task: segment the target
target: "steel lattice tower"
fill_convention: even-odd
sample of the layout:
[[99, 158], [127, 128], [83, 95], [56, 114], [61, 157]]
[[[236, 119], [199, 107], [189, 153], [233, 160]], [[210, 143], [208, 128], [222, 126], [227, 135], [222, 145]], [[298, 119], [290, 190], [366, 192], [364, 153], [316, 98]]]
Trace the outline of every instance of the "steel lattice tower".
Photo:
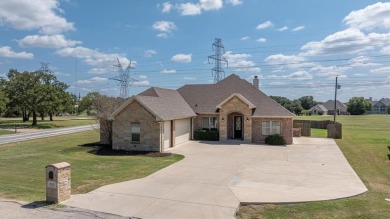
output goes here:
[[224, 45], [222, 44], [222, 40], [219, 38], [215, 38], [215, 42], [212, 45], [212, 47], [215, 52], [215, 54], [207, 57], [209, 62], [211, 58], [215, 60], [215, 66], [212, 70], [212, 74], [214, 78], [214, 83], [216, 83], [222, 80], [225, 76], [225, 72], [223, 68], [222, 67], [222, 62], [226, 62], [226, 66], [228, 67], [228, 61], [222, 56], [225, 52], [224, 49]]
[[133, 69], [134, 69], [131, 65], [131, 60], [129, 63], [126, 69], [123, 69], [123, 68], [118, 58], [117, 61], [118, 63], [115, 65], [114, 66], [117, 70], [119, 72], [119, 76], [117, 76], [109, 79], [113, 80], [117, 81], [117, 82], [120, 86], [120, 97], [125, 99], [128, 97], [129, 93], [129, 87], [137, 80], [131, 77], [130, 74], [130, 70]]

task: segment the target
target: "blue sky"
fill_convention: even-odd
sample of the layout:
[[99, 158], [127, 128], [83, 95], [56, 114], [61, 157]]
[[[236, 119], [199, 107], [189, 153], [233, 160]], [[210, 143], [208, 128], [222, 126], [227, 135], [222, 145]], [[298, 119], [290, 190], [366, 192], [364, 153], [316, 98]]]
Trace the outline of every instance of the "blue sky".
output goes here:
[[260, 77], [261, 88], [266, 94], [284, 96], [292, 99], [307, 95], [313, 95], [316, 100], [323, 101], [333, 98], [335, 76], [339, 74], [339, 81], [342, 87], [338, 95], [340, 100], [345, 101], [354, 96], [372, 97], [376, 99], [390, 96], [390, 2], [340, 0], [290, 0], [192, 0], [174, 1], [82, 0], [13, 0], [0, 2], [0, 76], [4, 77], [10, 68], [15, 68], [21, 71], [34, 71], [41, 67], [41, 62], [49, 63], [50, 68], [60, 80], [70, 85], [69, 91], [83, 95], [89, 92], [96, 91], [118, 97], [120, 88], [115, 81], [108, 79], [119, 75], [114, 66], [118, 58], [125, 68], [132, 60], [131, 76], [137, 80], [130, 88], [130, 95], [136, 94], [152, 86], [176, 89], [185, 84], [213, 83], [211, 70], [214, 66], [213, 62], [209, 63], [207, 57], [214, 54], [212, 47], [215, 37], [221, 38], [225, 48], [224, 56], [229, 62], [229, 68], [225, 68], [226, 76], [234, 73], [250, 82], [255, 74]]

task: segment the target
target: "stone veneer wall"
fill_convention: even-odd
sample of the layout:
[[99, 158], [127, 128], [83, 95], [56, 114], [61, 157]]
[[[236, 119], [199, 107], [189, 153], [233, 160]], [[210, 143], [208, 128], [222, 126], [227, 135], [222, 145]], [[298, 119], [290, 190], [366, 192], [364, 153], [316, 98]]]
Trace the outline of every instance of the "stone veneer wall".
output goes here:
[[[113, 122], [113, 149], [131, 150], [138, 151], [160, 151], [160, 124], [156, 121], [156, 117], [152, 114], [140, 104], [136, 101], [133, 101], [124, 109], [118, 114], [116, 116]], [[140, 142], [139, 144], [131, 142], [131, 123], [140, 123]]]
[[262, 135], [262, 121], [280, 121], [281, 125], [280, 135], [284, 137], [286, 144], [292, 144], [293, 142], [293, 122], [292, 118], [252, 118], [252, 126], [253, 124], [252, 131], [252, 136], [253, 142], [258, 143], [264, 143], [265, 139], [267, 136], [266, 135]]
[[[242, 118], [243, 126], [243, 137], [245, 142], [252, 142], [252, 124], [251, 117], [252, 111], [247, 104], [240, 100], [238, 97], [234, 96], [228, 101], [224, 104], [222, 106], [220, 110], [219, 124], [220, 136], [220, 140], [224, 141], [228, 139], [228, 125], [234, 125], [232, 124], [228, 124], [228, 116], [232, 113], [239, 113], [243, 115], [243, 120]], [[222, 118], [224, 118], [224, 121], [222, 121]], [[247, 118], [249, 118], [249, 121], [247, 121]]]

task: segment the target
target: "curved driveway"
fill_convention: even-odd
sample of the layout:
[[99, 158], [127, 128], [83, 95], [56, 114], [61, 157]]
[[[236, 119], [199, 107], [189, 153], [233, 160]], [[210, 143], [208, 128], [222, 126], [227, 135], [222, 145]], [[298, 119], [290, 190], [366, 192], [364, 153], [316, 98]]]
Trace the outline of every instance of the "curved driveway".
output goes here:
[[288, 203], [336, 199], [353, 196], [364, 193], [367, 189], [352, 169], [333, 139], [301, 138], [294, 138], [294, 144], [285, 147], [247, 144], [240, 144], [240, 142], [225, 142], [211, 143], [189, 142], [172, 149], [171, 152], [185, 155], [185, 159], [144, 178], [110, 185], [102, 187], [87, 194], [75, 195], [65, 203], [67, 205], [131, 217], [150, 218], [234, 218], [235, 213], [240, 204], [247, 203]]

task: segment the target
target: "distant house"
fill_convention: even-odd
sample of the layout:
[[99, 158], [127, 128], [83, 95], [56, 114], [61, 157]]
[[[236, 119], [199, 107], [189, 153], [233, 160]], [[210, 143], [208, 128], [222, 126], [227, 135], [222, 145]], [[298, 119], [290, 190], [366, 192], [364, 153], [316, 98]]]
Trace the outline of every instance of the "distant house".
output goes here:
[[[309, 111], [311, 115], [334, 115], [334, 105], [335, 101], [333, 100], [329, 100], [322, 104], [318, 104], [312, 107]], [[348, 114], [346, 105], [337, 100], [336, 103], [336, 111], [337, 115], [350, 115]]]
[[293, 114], [258, 89], [259, 79], [255, 77], [253, 85], [233, 74], [215, 84], [185, 85], [177, 90], [166, 89], [154, 87], [130, 98], [111, 115], [112, 125], [112, 137], [113, 149], [148, 151], [161, 151], [192, 139], [196, 130], [217, 130], [219, 134], [219, 140], [224, 141], [231, 139], [241, 140], [248, 143], [263, 143], [267, 136], [273, 134], [279, 134], [284, 137], [287, 144], [292, 144], [293, 138]]
[[388, 112], [388, 108], [390, 105], [390, 99], [388, 98], [383, 98], [378, 101], [372, 101], [372, 98], [370, 98], [370, 100], [372, 104], [372, 109], [369, 111], [367, 112], [370, 114], [387, 114]]

